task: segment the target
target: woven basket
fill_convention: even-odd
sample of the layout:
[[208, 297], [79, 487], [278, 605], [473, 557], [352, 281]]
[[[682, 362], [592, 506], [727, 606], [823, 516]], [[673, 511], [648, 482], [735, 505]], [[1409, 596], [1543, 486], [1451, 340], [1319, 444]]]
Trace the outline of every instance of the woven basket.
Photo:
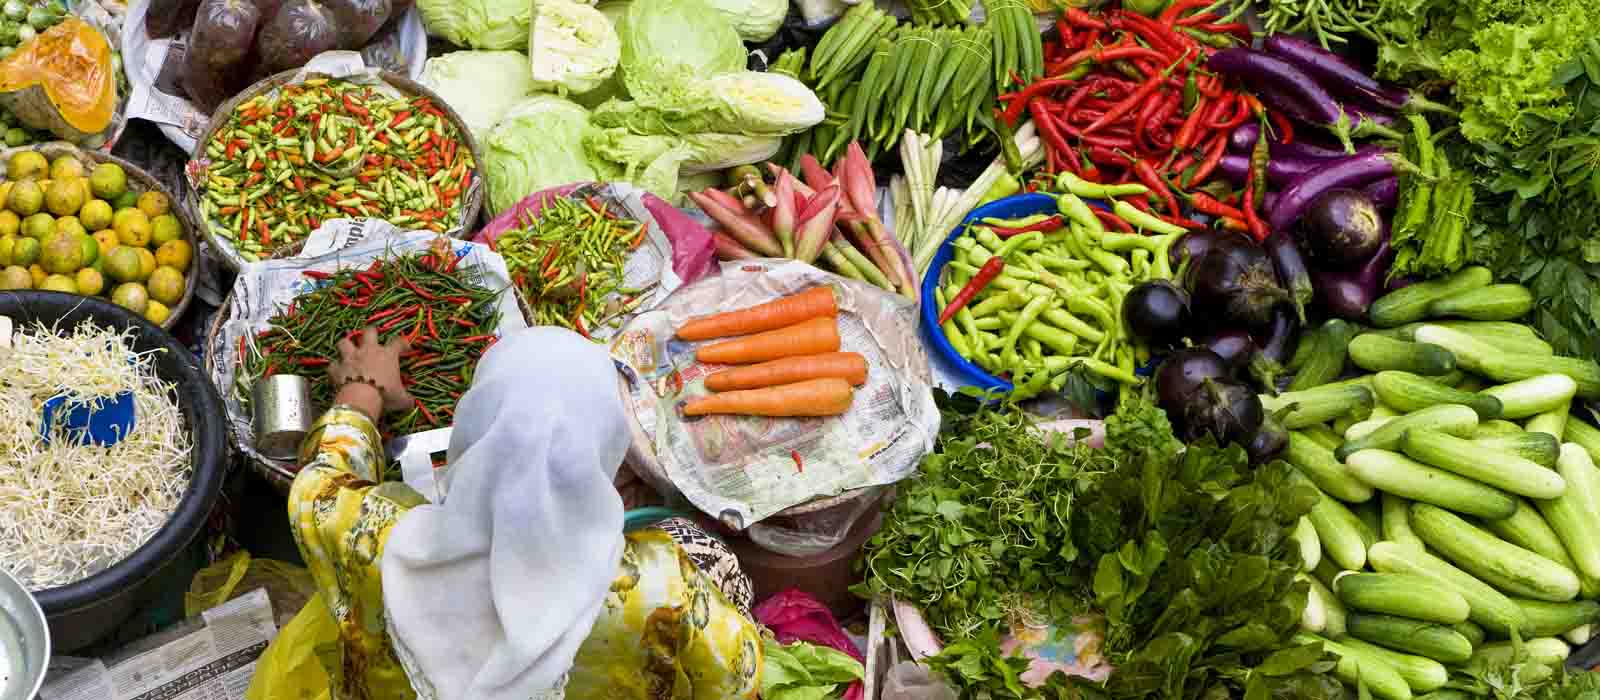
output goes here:
[[171, 203], [171, 212], [178, 220], [182, 233], [182, 239], [188, 243], [193, 253], [189, 269], [185, 271], [185, 289], [179, 302], [171, 308], [169, 316], [161, 325], [162, 329], [169, 331], [174, 328], [189, 306], [194, 295], [197, 275], [200, 269], [196, 232], [199, 228], [197, 221], [185, 207], [179, 205], [179, 200], [159, 180], [135, 164], [101, 151], [83, 149], [66, 142], [49, 142], [0, 150], [0, 178], [5, 176], [5, 169], [13, 154], [23, 151], [37, 151], [51, 161], [63, 155], [71, 155], [84, 162], [88, 171], [100, 163], [113, 163], [122, 167], [127, 176], [129, 191], [141, 194], [148, 191], [157, 191], [166, 195]]
[[[467, 172], [468, 183], [458, 204], [461, 208], [461, 228], [445, 233], [457, 238], [468, 238], [477, 225], [487, 193], [487, 180], [481, 174], [483, 159], [478, 144], [458, 114], [445, 100], [423, 85], [403, 75], [382, 70], [377, 75], [391, 87], [408, 97], [428, 97], [458, 131], [460, 140], [471, 152], [475, 167]], [[239, 105], [258, 96], [294, 82], [302, 69], [292, 69], [261, 80], [220, 105], [196, 143], [196, 156], [188, 163], [191, 169], [206, 158], [205, 151], [216, 131], [224, 127], [232, 114]], [[202, 223], [200, 231], [221, 259], [234, 271], [246, 263], [231, 242], [215, 234], [199, 206], [202, 196], [185, 177], [185, 206], [195, 209], [191, 213], [195, 221]], [[305, 74], [305, 78], [330, 77], [317, 74]], [[281, 255], [282, 247], [272, 258]]]

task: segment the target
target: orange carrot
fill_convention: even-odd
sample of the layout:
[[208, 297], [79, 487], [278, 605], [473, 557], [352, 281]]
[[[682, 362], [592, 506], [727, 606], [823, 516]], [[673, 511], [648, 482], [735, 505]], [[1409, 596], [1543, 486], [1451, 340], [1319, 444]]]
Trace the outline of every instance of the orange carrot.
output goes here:
[[718, 414], [749, 415], [774, 417], [829, 416], [841, 414], [848, 410], [853, 397], [853, 389], [849, 381], [839, 378], [829, 377], [764, 388], [720, 393], [691, 400], [684, 407], [685, 415], [692, 416]]
[[710, 364], [753, 364], [781, 358], [839, 351], [840, 340], [834, 316], [811, 319], [788, 327], [715, 343], [699, 348], [696, 355], [697, 361]]
[[705, 386], [713, 391], [747, 390], [793, 383], [811, 379], [831, 377], [844, 379], [857, 386], [864, 384], [867, 374], [867, 362], [861, 354], [850, 352], [835, 352], [816, 355], [790, 357], [714, 373], [705, 379]]
[[837, 307], [832, 287], [823, 285], [752, 307], [689, 320], [676, 334], [681, 340], [694, 341], [758, 333], [782, 328], [815, 318], [837, 316]]

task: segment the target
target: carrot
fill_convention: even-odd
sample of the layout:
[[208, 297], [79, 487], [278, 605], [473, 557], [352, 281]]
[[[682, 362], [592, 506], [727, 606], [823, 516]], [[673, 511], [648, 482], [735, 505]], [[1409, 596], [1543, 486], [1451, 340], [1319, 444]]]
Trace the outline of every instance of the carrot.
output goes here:
[[787, 327], [715, 343], [699, 348], [696, 354], [697, 361], [710, 364], [753, 364], [781, 358], [839, 351], [840, 339], [834, 317], [815, 318]]
[[783, 385], [810, 379], [830, 377], [844, 379], [857, 386], [864, 384], [867, 374], [867, 362], [861, 354], [850, 352], [836, 352], [817, 355], [790, 357], [714, 373], [705, 380], [705, 386], [712, 391], [744, 390]]
[[782, 328], [818, 317], [831, 317], [837, 315], [837, 307], [832, 287], [822, 285], [752, 307], [689, 320], [676, 334], [681, 340], [694, 341], [758, 333]]
[[853, 396], [853, 389], [849, 381], [834, 376], [757, 389], [725, 392], [691, 400], [684, 407], [684, 414], [690, 416], [725, 414], [777, 417], [830, 416], [844, 413], [850, 406]]

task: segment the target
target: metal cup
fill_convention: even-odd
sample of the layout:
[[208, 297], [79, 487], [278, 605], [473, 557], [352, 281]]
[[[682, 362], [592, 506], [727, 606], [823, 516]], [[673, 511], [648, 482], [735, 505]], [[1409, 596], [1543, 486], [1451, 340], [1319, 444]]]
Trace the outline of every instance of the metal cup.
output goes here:
[[300, 445], [311, 428], [315, 419], [310, 393], [310, 381], [299, 375], [277, 374], [258, 381], [253, 389], [255, 448], [262, 456], [275, 460], [292, 461], [298, 457]]

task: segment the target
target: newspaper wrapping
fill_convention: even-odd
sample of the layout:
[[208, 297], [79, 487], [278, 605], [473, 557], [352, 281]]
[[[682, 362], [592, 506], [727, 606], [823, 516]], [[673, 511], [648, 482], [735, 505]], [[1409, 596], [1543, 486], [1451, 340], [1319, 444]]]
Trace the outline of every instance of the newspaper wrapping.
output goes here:
[[[680, 493], [692, 504], [738, 531], [786, 508], [852, 490], [896, 482], [912, 474], [922, 455], [931, 450], [940, 419], [932, 397], [928, 360], [917, 335], [916, 304], [909, 299], [793, 261], [749, 260], [723, 264], [720, 273], [684, 287], [652, 312], [640, 314], [613, 339], [612, 352], [621, 372], [619, 387], [626, 407], [634, 415], [634, 444], [629, 453], [630, 463], [658, 488]], [[693, 355], [699, 344], [675, 340], [675, 329], [692, 317], [749, 307], [819, 284], [831, 284], [837, 292], [841, 350], [862, 353], [869, 367], [867, 384], [857, 389], [851, 408], [841, 416], [826, 418], [772, 418], [718, 415], [685, 420], [678, 408], [685, 399], [706, 394], [703, 379], [721, 366], [698, 364]]]

